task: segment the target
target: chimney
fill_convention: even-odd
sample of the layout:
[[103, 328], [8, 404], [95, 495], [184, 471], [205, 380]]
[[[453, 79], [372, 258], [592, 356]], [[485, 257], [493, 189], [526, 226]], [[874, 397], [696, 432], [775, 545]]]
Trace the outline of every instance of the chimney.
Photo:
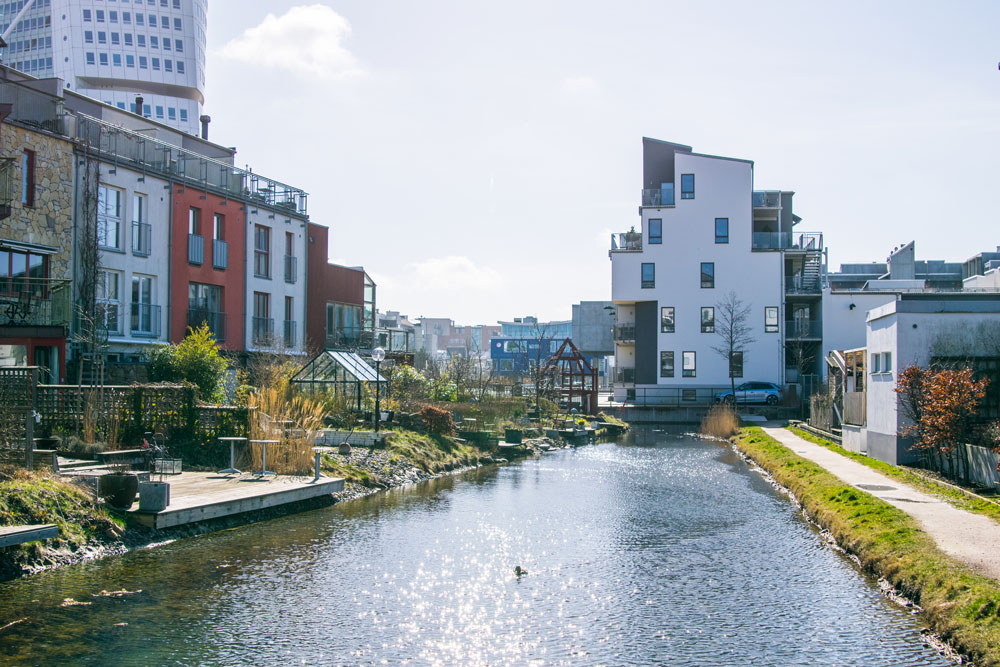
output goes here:
[[211, 117], [208, 115], [200, 115], [201, 129], [201, 138], [208, 141], [208, 126], [211, 121]]
[[144, 100], [141, 95], [137, 95], [135, 99], [135, 113], [141, 117], [143, 116], [143, 106]]

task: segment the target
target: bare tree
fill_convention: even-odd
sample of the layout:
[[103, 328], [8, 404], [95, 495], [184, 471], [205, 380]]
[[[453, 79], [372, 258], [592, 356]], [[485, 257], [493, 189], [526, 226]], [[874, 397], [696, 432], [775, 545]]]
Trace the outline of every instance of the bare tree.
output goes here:
[[540, 411], [539, 403], [541, 398], [551, 394], [554, 380], [551, 374], [544, 372], [551, 352], [543, 352], [543, 345], [547, 350], [548, 342], [553, 336], [548, 323], [539, 323], [536, 319], [534, 325], [530, 342], [534, 343], [533, 350], [530, 344], [527, 353], [529, 366], [528, 371], [534, 385], [535, 410]]
[[718, 355], [727, 360], [733, 401], [735, 406], [737, 399], [735, 388], [734, 362], [738, 354], [741, 367], [745, 362], [746, 348], [756, 340], [752, 334], [752, 329], [749, 324], [751, 312], [751, 307], [740, 299], [735, 291], [730, 291], [723, 299], [715, 305], [715, 332], [719, 339], [719, 344], [712, 348]]

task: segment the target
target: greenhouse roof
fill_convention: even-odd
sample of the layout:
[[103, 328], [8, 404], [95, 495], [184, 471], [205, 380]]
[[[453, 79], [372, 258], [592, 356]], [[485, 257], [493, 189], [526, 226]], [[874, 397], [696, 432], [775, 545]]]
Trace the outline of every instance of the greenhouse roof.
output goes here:
[[354, 380], [366, 382], [386, 382], [385, 378], [376, 372], [364, 359], [354, 352], [327, 350], [318, 355], [308, 363], [292, 378], [291, 382], [321, 382], [327, 379], [334, 379], [343, 380], [345, 374]]

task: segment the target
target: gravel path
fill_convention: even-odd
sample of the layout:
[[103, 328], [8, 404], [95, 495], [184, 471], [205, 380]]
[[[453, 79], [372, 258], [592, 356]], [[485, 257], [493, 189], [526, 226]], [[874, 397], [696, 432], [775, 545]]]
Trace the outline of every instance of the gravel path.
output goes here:
[[805, 440], [784, 428], [765, 426], [764, 431], [797, 454], [818, 464], [846, 483], [856, 487], [902, 510], [916, 519], [943, 552], [966, 564], [979, 573], [1000, 581], [1000, 524], [987, 517], [959, 509], [938, 498], [925, 494], [832, 451]]

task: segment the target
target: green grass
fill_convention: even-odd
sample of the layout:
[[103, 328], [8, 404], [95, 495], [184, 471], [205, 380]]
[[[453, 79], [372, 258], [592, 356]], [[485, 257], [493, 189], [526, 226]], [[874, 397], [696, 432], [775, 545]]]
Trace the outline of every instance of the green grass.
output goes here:
[[461, 466], [476, 464], [480, 452], [476, 447], [465, 444], [460, 444], [445, 436], [425, 435], [405, 430], [393, 431], [387, 440], [387, 448], [393, 455], [414, 465], [429, 473], [435, 473]]
[[789, 430], [804, 439], [817, 444], [919, 490], [944, 500], [961, 509], [983, 515], [1000, 522], [1000, 504], [973, 497], [946, 485], [936, 483], [907, 469], [889, 464], [870, 457], [848, 451], [835, 443], [794, 427], [788, 427]]
[[[45, 542], [46, 546], [57, 547], [67, 547], [74, 550], [88, 543], [116, 539], [124, 531], [124, 520], [94, 503], [90, 496], [76, 486], [65, 482], [50, 474], [30, 471], [12, 466], [0, 467], [0, 526], [55, 523], [59, 529], [59, 536]], [[39, 542], [17, 547], [25, 555], [40, 548]]]
[[812, 518], [831, 533], [842, 547], [858, 557], [866, 570], [887, 579], [892, 585], [923, 607], [925, 619], [935, 632], [970, 656], [977, 665], [1000, 667], [1000, 583], [975, 573], [942, 553], [909, 515], [867, 493], [845, 484], [820, 466], [797, 455], [767, 435], [758, 427], [746, 427], [735, 439], [737, 447], [773, 476], [778, 482], [792, 491]]

